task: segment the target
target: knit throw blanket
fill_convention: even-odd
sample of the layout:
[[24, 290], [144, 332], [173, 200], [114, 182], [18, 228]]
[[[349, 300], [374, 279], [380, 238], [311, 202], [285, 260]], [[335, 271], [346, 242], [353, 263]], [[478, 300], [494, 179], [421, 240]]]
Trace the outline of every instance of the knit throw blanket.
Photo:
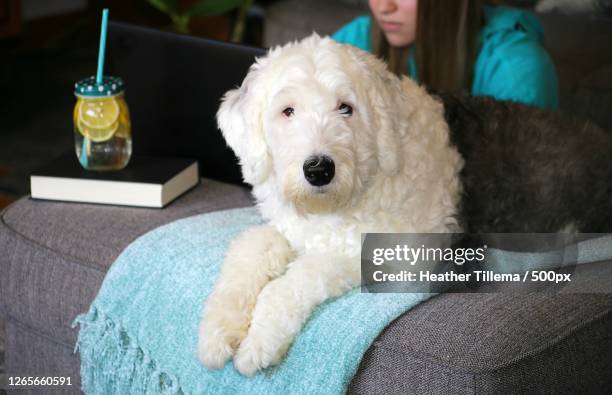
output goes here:
[[88, 394], [261, 394], [339, 394], [343, 392], [356, 372], [363, 355], [377, 336], [392, 320], [432, 295], [429, 294], [366, 294], [355, 290], [339, 298], [327, 302], [317, 308], [295, 340], [281, 364], [263, 371], [251, 379], [240, 375], [229, 361], [222, 370], [207, 370], [196, 357], [198, 330], [204, 301], [212, 289], [229, 242], [244, 229], [263, 223], [255, 208], [242, 208], [205, 214], [179, 220], [151, 231], [133, 242], [118, 258], [109, 271], [98, 295], [88, 312], [78, 317], [75, 323], [80, 325], [77, 347], [81, 357], [82, 388]]

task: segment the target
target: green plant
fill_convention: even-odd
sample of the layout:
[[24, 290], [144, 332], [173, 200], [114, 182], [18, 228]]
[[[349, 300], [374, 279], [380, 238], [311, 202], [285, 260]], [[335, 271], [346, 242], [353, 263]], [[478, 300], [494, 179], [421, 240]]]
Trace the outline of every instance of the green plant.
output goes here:
[[231, 40], [237, 42], [242, 41], [242, 36], [246, 19], [246, 13], [252, 4], [252, 0], [201, 0], [194, 3], [188, 10], [180, 11], [176, 0], [146, 0], [149, 4], [168, 15], [172, 21], [173, 29], [178, 32], [185, 33], [189, 33], [189, 23], [192, 17], [221, 15], [238, 8], [239, 9], [232, 34]]

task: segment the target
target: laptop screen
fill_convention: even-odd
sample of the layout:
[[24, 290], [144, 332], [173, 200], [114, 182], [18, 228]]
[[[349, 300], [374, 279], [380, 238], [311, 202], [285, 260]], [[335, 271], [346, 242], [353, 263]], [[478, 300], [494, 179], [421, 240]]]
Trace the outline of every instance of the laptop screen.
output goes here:
[[134, 154], [190, 157], [199, 159], [201, 176], [241, 184], [242, 180], [237, 160], [232, 151], [227, 146], [217, 126], [215, 116], [224, 92], [240, 85], [255, 57], [263, 55], [266, 51], [262, 49], [165, 32], [119, 23], [111, 22], [108, 27], [107, 50], [107, 74], [123, 77], [126, 85], [125, 97], [131, 112]]

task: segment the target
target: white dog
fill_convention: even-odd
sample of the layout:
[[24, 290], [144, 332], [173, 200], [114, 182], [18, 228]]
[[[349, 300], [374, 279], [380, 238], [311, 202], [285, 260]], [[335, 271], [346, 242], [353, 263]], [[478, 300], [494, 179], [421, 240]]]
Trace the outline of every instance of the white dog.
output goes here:
[[456, 214], [461, 191], [459, 175], [463, 162], [457, 151], [450, 143], [442, 105], [409, 79], [400, 80], [390, 72], [382, 61], [356, 48], [314, 35], [300, 42], [273, 49], [252, 66], [241, 87], [227, 93], [217, 114], [220, 127], [227, 142], [240, 159], [244, 180], [253, 186], [253, 192], [266, 225], [246, 231], [231, 244], [215, 287], [205, 306], [199, 335], [198, 356], [208, 368], [221, 368], [232, 356], [234, 365], [242, 374], [252, 375], [261, 369], [279, 363], [314, 308], [329, 298], [338, 296], [359, 285], [361, 232], [459, 232]]

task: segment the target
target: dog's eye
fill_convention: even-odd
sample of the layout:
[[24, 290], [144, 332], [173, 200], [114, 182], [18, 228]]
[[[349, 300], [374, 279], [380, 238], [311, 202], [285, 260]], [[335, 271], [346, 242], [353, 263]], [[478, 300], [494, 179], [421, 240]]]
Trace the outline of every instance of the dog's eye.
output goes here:
[[353, 108], [349, 105], [345, 103], [341, 103], [338, 109], [341, 115], [347, 116], [351, 116], [353, 112]]
[[294, 115], [294, 108], [290, 107], [286, 107], [282, 112], [286, 117], [290, 117]]

